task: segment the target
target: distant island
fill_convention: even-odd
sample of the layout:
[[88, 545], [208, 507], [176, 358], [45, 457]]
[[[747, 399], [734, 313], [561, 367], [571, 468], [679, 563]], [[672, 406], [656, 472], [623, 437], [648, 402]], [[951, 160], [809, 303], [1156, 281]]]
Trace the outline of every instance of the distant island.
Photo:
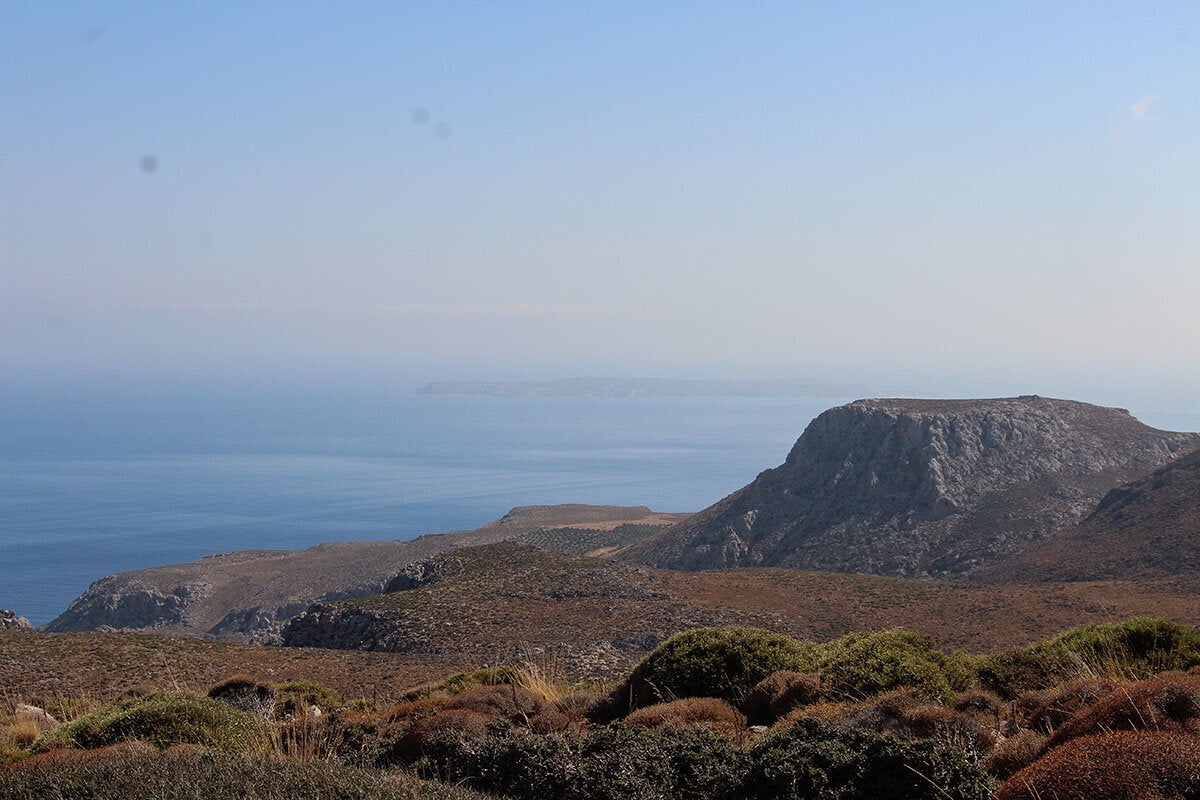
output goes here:
[[630, 397], [654, 396], [691, 397], [839, 397], [864, 393], [864, 387], [802, 379], [750, 380], [694, 380], [651, 378], [566, 378], [547, 381], [492, 382], [482, 381], [449, 381], [431, 382], [417, 391], [417, 395], [439, 397]]

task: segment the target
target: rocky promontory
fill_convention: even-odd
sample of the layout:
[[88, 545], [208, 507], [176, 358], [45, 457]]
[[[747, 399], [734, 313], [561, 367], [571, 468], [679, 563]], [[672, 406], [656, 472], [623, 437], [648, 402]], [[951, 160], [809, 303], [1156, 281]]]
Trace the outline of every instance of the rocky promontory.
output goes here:
[[1143, 476], [1200, 444], [1200, 434], [1163, 432], [1142, 424], [1125, 410], [1024, 395], [1016, 398], [968, 400], [869, 399], [830, 409], [811, 422], [782, 465], [761, 474], [749, 485], [659, 535], [627, 548], [620, 557], [657, 566], [692, 570], [751, 566], [774, 566], [912, 577], [966, 577], [1082, 520], [1108, 491], [1122, 483]]

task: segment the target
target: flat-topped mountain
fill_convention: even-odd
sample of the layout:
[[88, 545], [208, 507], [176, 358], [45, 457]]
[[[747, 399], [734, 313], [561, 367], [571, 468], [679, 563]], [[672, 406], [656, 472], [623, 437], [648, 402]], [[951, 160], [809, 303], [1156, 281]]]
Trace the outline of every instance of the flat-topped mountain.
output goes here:
[[917, 577], [965, 577], [1082, 520], [1111, 488], [1146, 474], [1200, 444], [1199, 434], [1163, 432], [1142, 424], [1125, 410], [1025, 395], [1017, 398], [966, 400], [869, 399], [828, 410], [811, 422], [780, 467], [762, 473], [750, 485], [656, 536], [628, 547], [620, 557], [663, 567], [695, 570], [747, 566], [772, 566]]
[[1001, 581], [1063, 581], [1142, 580], [1200, 573], [1200, 449], [1155, 471], [1148, 477], [1122, 485], [1106, 494], [1092, 514], [1077, 526], [1064, 531], [1030, 549], [986, 574], [986, 579]]
[[516, 507], [502, 518], [475, 530], [426, 535], [407, 541], [330, 542], [299, 551], [241, 551], [210, 556], [191, 563], [145, 569], [101, 578], [44, 629], [50, 632], [122, 629], [257, 642], [275, 642], [282, 624], [315, 603], [363, 597], [405, 586], [421, 577], [408, 568], [415, 563], [455, 548], [523, 538], [538, 546], [549, 539], [586, 542], [585, 551], [605, 546], [605, 532], [616, 543], [625, 544], [632, 538], [622, 529], [641, 528], [641, 535], [683, 518], [679, 514], [658, 514], [645, 507], [566, 505]]

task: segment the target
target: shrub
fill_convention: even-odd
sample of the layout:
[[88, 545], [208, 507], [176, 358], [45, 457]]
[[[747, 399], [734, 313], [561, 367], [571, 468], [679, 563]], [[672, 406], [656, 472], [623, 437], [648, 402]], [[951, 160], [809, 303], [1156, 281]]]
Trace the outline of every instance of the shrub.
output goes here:
[[937, 649], [928, 637], [898, 629], [880, 632], [851, 634], [828, 644], [820, 661], [819, 671], [830, 690], [849, 699], [859, 699], [897, 688], [910, 687], [918, 689], [932, 700], [951, 700], [953, 685], [965, 683], [966, 677], [960, 674], [961, 664]]
[[275, 697], [275, 691], [270, 687], [243, 677], [236, 677], [227, 680], [211, 688], [206, 695], [210, 698], [225, 703], [234, 708], [268, 720], [272, 715]]
[[472, 671], [456, 673], [442, 679], [425, 683], [410, 690], [404, 696], [404, 700], [417, 700], [435, 694], [455, 695], [480, 686], [489, 686], [515, 684], [520, 680], [519, 672], [515, 667], [503, 666], [499, 667], [487, 667]]
[[449, 708], [469, 710], [490, 717], [512, 722], [527, 722], [530, 718], [546, 711], [551, 706], [539, 695], [515, 685], [495, 685], [479, 687], [469, 690], [450, 699], [448, 703]]
[[1186, 626], [1164, 619], [1141, 617], [1119, 623], [1087, 625], [1069, 630], [1048, 641], [1029, 647], [1005, 651], [979, 660], [980, 682], [1009, 700], [1026, 690], [1043, 690], [1068, 679], [1091, 677], [1126, 679], [1145, 679], [1165, 671], [1186, 670], [1200, 664], [1200, 628]]
[[858, 730], [840, 730], [803, 717], [789, 730], [772, 736], [752, 752], [750, 769], [737, 796], [758, 800], [875, 800], [882, 797], [891, 800], [990, 800], [993, 788], [992, 780], [977, 763], [962, 753], [932, 739], [908, 739]]
[[745, 703], [745, 711], [751, 722], [758, 724], [771, 724], [797, 707], [815, 702], [822, 697], [823, 689], [820, 676], [814, 673], [805, 673], [788, 670], [781, 670], [771, 674], [755, 685]]
[[305, 796], [345, 800], [485, 800], [464, 789], [431, 784], [419, 785], [415, 780], [398, 773], [361, 770], [326, 761], [304, 764], [288, 760], [244, 757], [202, 748], [175, 748], [161, 754], [152, 748], [125, 745], [96, 751], [73, 751], [65, 758], [60, 751], [28, 759], [10, 768], [0, 780], [0, 800], [64, 797], [74, 800], [237, 800], [250, 797], [260, 800], [291, 800]]
[[315, 705], [323, 711], [331, 710], [345, 705], [345, 701], [339, 693], [316, 682], [305, 680], [296, 680], [274, 685], [275, 699], [274, 715], [282, 718], [288, 715], [307, 714], [310, 707]]
[[269, 745], [269, 727], [259, 719], [214, 700], [181, 693], [164, 693], [127, 700], [85, 715], [46, 734], [35, 743], [35, 750], [42, 751], [58, 747], [94, 748], [136, 739], [164, 748], [183, 743], [200, 744], [231, 752], [250, 753], [265, 750]]
[[703, 728], [733, 740], [740, 740], [745, 733], [747, 722], [746, 718], [726, 702], [713, 698], [686, 698], [681, 700], [644, 707], [633, 712], [623, 721], [625, 725], [652, 729], [667, 726], [690, 728]]
[[394, 743], [388, 763], [410, 763], [421, 757], [430, 743], [446, 732], [481, 736], [488, 732], [493, 719], [476, 711], [465, 709], [448, 709], [439, 713], [417, 719], [407, 729]]
[[1153, 729], [1159, 731], [1181, 731], [1200, 733], [1200, 676], [1182, 675], [1170, 675], [1118, 688], [1094, 704], [1078, 712], [1063, 724], [1051, 737], [1047, 746], [1055, 747], [1071, 739], [1090, 734], [1119, 730]]
[[1023, 729], [1000, 742], [984, 762], [985, 768], [996, 778], [1003, 779], [1033, 763], [1040, 755], [1048, 736], [1032, 730]]
[[1115, 689], [1117, 685], [1111, 681], [1092, 678], [1085, 678], [1066, 683], [1048, 691], [1027, 693], [1016, 700], [1016, 708], [1021, 717], [1023, 726], [1046, 735], [1052, 734], [1071, 717], [1085, 707], [1095, 703]]
[[1200, 737], [1169, 732], [1147, 731], [1121, 731], [1076, 739], [1050, 751], [1032, 764], [1005, 781], [997, 795], [997, 800], [1106, 800], [1190, 800], [1200, 795]]
[[483, 736], [445, 735], [432, 742], [420, 767], [426, 774], [518, 800], [620, 800], [667, 797], [680, 800], [724, 800], [735, 795], [747, 758], [740, 749], [709, 731], [666, 727], [656, 731], [612, 725], [584, 737], [536, 736], [519, 729], [503, 735]]
[[654, 649], [633, 671], [619, 696], [633, 708], [690, 697], [717, 697], [738, 706], [742, 705], [755, 685], [772, 673], [783, 669], [804, 670], [813, 663], [820, 646], [810, 643], [802, 643], [782, 635], [759, 629], [732, 627], [693, 629], [673, 636]]

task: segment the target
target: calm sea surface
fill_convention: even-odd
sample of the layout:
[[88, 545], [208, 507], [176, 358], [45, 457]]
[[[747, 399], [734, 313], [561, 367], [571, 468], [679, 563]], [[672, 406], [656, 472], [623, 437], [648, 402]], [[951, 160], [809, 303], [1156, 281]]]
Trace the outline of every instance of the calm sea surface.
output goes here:
[[192, 560], [210, 553], [256, 548], [299, 548], [334, 539], [408, 539], [419, 534], [476, 527], [501, 516], [515, 505], [572, 502], [643, 505], [664, 511], [698, 511], [781, 461], [813, 415], [852, 398], [775, 399], [723, 398], [582, 398], [534, 399], [310, 396], [184, 396], [139, 399], [110, 394], [91, 398], [4, 398], [0, 427], [0, 608], [13, 608], [38, 625], [51, 620], [96, 578], [115, 572]]

